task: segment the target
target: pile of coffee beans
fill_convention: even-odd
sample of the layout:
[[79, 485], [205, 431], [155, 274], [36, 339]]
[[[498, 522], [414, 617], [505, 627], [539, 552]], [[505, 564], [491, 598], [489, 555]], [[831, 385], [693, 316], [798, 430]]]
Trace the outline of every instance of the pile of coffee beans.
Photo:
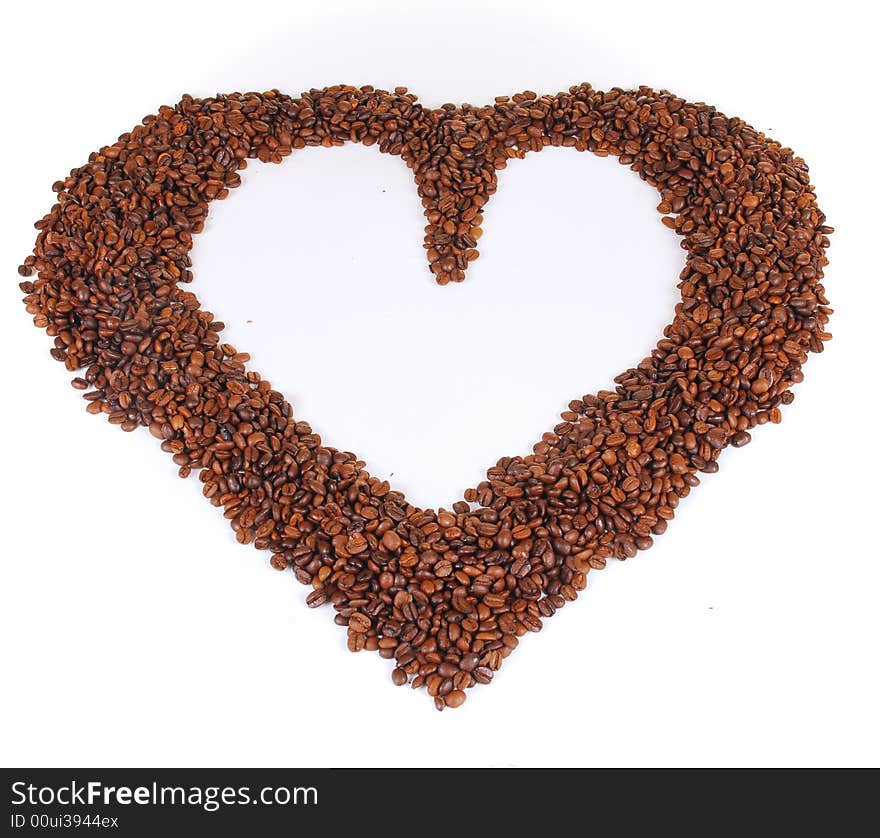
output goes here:
[[[488, 683], [517, 643], [586, 587], [589, 572], [650, 547], [703, 472], [715, 472], [721, 450], [746, 444], [755, 425], [779, 422], [809, 352], [822, 351], [829, 311], [821, 283], [830, 229], [816, 203], [804, 161], [740, 120], [652, 89], [598, 91], [586, 83], [554, 96], [524, 92], [486, 106], [425, 108], [408, 92], [337, 86], [289, 97], [276, 91], [192, 98], [158, 111], [54, 186], [58, 201], [39, 223], [36, 247], [20, 269], [27, 310], [55, 341], [52, 356], [67, 366], [90, 411], [129, 431], [145, 425], [186, 476], [197, 470], [206, 497], [223, 511], [240, 542], [271, 551], [271, 564], [310, 586], [309, 606], [332, 605], [352, 651], [371, 650], [394, 662], [392, 682], [426, 688], [439, 709], [460, 706], [473, 685]], [[309, 145], [336, 146], [353, 140], [402, 157], [412, 169], [425, 210], [427, 259], [438, 284], [462, 280], [477, 251], [484, 209], [508, 160], [551, 145], [615, 156], [658, 190], [663, 223], [680, 236], [687, 255], [674, 316], [652, 353], [616, 378], [614, 388], [574, 399], [529, 455], [505, 457], [488, 469], [486, 479], [445, 510], [417, 509], [351, 453], [328, 447], [271, 384], [246, 366], [249, 356], [222, 340], [223, 325], [189, 291], [192, 237], [203, 230], [210, 201], [227, 197], [250, 158], [275, 163]]]

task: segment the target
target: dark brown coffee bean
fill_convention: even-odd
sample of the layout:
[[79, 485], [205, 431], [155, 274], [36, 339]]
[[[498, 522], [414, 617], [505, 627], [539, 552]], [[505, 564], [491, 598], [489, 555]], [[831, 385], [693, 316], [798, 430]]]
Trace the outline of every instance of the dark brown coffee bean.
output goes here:
[[726, 441], [726, 434], [719, 427], [711, 430], [707, 433], [706, 438], [710, 445], [714, 448], [719, 449], [723, 447]]
[[472, 653], [464, 656], [461, 661], [460, 666], [461, 669], [466, 672], [472, 672], [477, 666], [479, 662], [479, 656]]

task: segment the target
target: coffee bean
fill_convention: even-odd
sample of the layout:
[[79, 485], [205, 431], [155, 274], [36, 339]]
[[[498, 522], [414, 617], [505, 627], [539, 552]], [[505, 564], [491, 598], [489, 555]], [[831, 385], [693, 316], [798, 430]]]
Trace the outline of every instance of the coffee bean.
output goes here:
[[464, 656], [461, 661], [460, 666], [461, 669], [466, 672], [472, 672], [477, 666], [479, 662], [479, 656], [475, 654], [471, 653]]
[[443, 528], [448, 528], [453, 526], [455, 522], [454, 516], [446, 512], [440, 512], [437, 517], [437, 523]]
[[366, 633], [371, 628], [372, 623], [369, 617], [359, 612], [355, 612], [350, 616], [348, 625], [351, 630], [358, 633]]
[[446, 704], [448, 707], [457, 708], [464, 704], [466, 699], [466, 693], [461, 690], [453, 690], [445, 696]]
[[392, 530], [388, 530], [383, 534], [382, 541], [382, 545], [388, 550], [392, 552], [397, 551], [403, 543], [397, 533]]
[[715, 449], [721, 449], [725, 445], [726, 439], [726, 434], [718, 427], [707, 432], [706, 439], [710, 446]]
[[684, 457], [676, 452], [669, 456], [669, 465], [674, 474], [684, 474], [687, 470], [687, 463]]
[[325, 589], [320, 589], [311, 592], [307, 597], [306, 602], [309, 608], [316, 608], [326, 603], [328, 598]]

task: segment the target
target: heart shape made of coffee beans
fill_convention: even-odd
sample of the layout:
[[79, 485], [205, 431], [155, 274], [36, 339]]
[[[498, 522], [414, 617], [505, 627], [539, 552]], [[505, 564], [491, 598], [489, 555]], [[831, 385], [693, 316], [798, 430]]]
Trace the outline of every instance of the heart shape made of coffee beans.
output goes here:
[[[86, 391], [87, 409], [128, 431], [146, 425], [186, 476], [197, 469], [205, 497], [222, 508], [240, 543], [272, 551], [271, 564], [313, 587], [307, 605], [333, 604], [352, 651], [370, 649], [395, 662], [393, 683], [425, 686], [439, 709], [462, 705], [469, 687], [488, 683], [519, 640], [586, 587], [588, 572], [649, 547], [703, 472], [714, 472], [722, 449], [747, 443], [753, 426], [779, 421], [809, 352], [822, 351], [830, 312], [821, 282], [830, 230], [818, 208], [803, 160], [738, 119], [650, 88], [601, 92], [584, 83], [552, 97], [525, 92], [486, 106], [424, 108], [408, 91], [336, 86], [291, 97], [276, 91], [184, 99], [148, 118], [54, 186], [59, 200], [39, 223], [36, 247], [20, 268], [26, 307], [54, 340], [53, 357], [80, 374], [72, 385]], [[680, 236], [687, 255], [673, 318], [651, 354], [617, 377], [613, 389], [574, 399], [528, 455], [501, 458], [451, 509], [417, 509], [351, 454], [326, 446], [267, 380], [245, 366], [250, 357], [220, 340], [223, 327], [181, 284], [192, 280], [189, 248], [204, 226], [210, 201], [227, 197], [249, 158], [275, 163], [309, 145], [334, 146], [356, 141], [402, 157], [413, 171], [425, 211], [427, 259], [439, 285], [462, 280], [477, 251], [483, 212], [507, 161], [551, 145], [615, 156], [658, 190], [663, 223]]]

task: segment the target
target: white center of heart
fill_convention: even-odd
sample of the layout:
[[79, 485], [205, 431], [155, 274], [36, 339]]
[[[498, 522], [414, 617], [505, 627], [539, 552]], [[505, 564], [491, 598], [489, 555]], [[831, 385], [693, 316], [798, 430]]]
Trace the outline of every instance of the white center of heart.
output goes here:
[[424, 265], [422, 206], [409, 169], [397, 158], [357, 144], [331, 149], [304, 149], [276, 167], [252, 161], [242, 175], [247, 187], [212, 205], [205, 233], [197, 238], [193, 253], [195, 280], [191, 287], [205, 308], [228, 325], [222, 338], [253, 357], [249, 367], [257, 369], [292, 402], [297, 417], [310, 422], [325, 444], [364, 456], [369, 470], [422, 507], [448, 507], [501, 456], [527, 454], [572, 398], [612, 387], [612, 377], [648, 355], [672, 312], [678, 293], [668, 277], [677, 275], [685, 260], [677, 237], [659, 223], [656, 192], [618, 162], [553, 147], [513, 162], [499, 174], [498, 190], [486, 208], [479, 257], [462, 285], [438, 287]]

